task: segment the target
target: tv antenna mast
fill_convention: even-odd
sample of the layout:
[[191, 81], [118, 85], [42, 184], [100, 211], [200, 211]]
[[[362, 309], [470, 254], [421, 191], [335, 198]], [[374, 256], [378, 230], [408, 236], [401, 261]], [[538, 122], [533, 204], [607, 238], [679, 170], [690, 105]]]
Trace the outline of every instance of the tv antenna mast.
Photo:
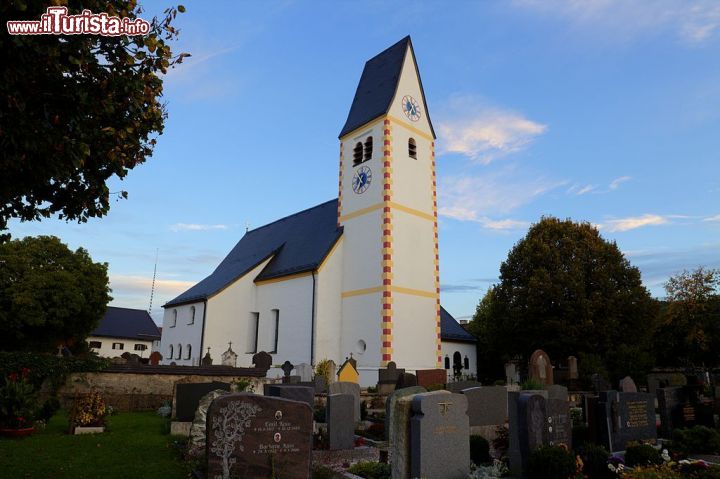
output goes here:
[[156, 256], [154, 266], [154, 270], [153, 274], [151, 290], [149, 306], [148, 313], [151, 314], [152, 312], [152, 305], [154, 293], [156, 277], [158, 258], [158, 256], [159, 248], [156, 248]]

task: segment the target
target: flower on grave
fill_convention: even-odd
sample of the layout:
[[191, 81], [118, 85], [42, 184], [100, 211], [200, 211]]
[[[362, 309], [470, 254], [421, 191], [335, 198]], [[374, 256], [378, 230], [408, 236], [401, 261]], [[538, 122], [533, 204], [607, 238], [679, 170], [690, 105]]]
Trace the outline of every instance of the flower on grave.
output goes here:
[[105, 417], [108, 412], [104, 398], [99, 392], [94, 392], [77, 398], [74, 404], [73, 409], [71, 422], [73, 427], [103, 426], [105, 422]]
[[13, 372], [8, 375], [5, 379], [4, 384], [0, 389], [0, 427], [15, 429], [27, 428], [32, 422], [36, 407], [36, 399], [34, 393], [34, 387], [27, 380], [27, 374], [24, 367], [20, 374]]

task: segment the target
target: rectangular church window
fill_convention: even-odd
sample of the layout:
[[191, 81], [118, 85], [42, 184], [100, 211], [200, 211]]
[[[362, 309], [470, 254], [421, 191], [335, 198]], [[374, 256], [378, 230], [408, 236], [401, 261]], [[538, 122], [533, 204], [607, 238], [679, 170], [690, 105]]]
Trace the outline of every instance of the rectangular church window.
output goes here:
[[273, 329], [273, 333], [271, 337], [273, 338], [273, 349], [269, 353], [276, 354], [278, 349], [279, 329], [279, 309], [274, 309], [270, 311], [272, 311], [273, 321], [272, 325]]
[[100, 341], [90, 341], [89, 343], [89, 347], [98, 349], [101, 348], [102, 344]]
[[259, 329], [259, 312], [250, 312], [251, 316], [249, 324], [247, 353], [251, 354], [257, 353]]

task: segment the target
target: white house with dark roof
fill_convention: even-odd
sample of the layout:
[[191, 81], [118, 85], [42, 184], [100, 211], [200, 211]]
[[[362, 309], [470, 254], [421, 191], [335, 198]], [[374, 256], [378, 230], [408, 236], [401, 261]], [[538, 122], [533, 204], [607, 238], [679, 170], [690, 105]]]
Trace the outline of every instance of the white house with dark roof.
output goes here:
[[149, 356], [154, 342], [160, 341], [161, 335], [159, 329], [146, 310], [142, 310], [109, 306], [98, 326], [89, 336], [86, 340], [91, 350], [103, 357], [116, 357], [128, 352], [145, 358]]
[[275, 362], [314, 363], [327, 357], [339, 364], [352, 353], [363, 385], [375, 383], [378, 369], [390, 361], [407, 370], [443, 368], [460, 354], [465, 374], [476, 374], [475, 340], [440, 305], [437, 204], [435, 168], [435, 138], [410, 37], [406, 37], [366, 63], [346, 121], [340, 133], [339, 184], [338, 198], [247, 232], [219, 265], [208, 277], [164, 305], [163, 333], [160, 350], [164, 363], [197, 364], [208, 349], [216, 364], [231, 342], [240, 366], [249, 366], [254, 353], [264, 351], [272, 354]]

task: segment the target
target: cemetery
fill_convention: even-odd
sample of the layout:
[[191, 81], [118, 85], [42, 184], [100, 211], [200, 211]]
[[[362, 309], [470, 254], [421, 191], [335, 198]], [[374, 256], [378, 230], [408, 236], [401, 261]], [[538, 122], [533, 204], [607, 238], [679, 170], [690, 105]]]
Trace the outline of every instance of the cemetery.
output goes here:
[[[638, 384], [629, 376], [619, 381], [616, 389], [578, 389], [579, 377], [538, 349], [525, 364], [507, 363], [505, 384], [484, 385], [477, 381], [448, 378], [444, 370], [407, 372], [392, 362], [378, 372], [374, 387], [361, 388], [352, 357], [340, 367], [327, 360], [320, 369], [287, 362], [269, 365], [263, 352], [257, 354], [257, 368], [232, 372], [224, 365], [206, 366], [202, 374], [209, 375], [215, 367], [219, 375], [212, 381], [187, 377], [175, 380], [170, 397], [159, 407], [147, 407], [147, 402], [128, 402], [138, 407], [117, 409], [106, 399], [115, 397], [100, 388], [78, 394], [62, 404], [44, 389], [36, 390], [37, 374], [25, 369], [10, 374], [0, 395], [4, 415], [0, 457], [23, 470], [59, 467], [67, 448], [96, 448], [67, 465], [67, 478], [80, 467], [100, 467], [121, 459], [113, 454], [135, 454], [132, 448], [153, 449], [158, 456], [144, 465], [150, 470], [164, 464], [160, 477], [231, 478], [426, 478], [553, 478], [557, 479], [635, 477], [720, 478], [720, 434], [717, 423], [719, 401], [707, 393], [713, 390], [696, 376], [688, 375], [683, 385], [661, 384], [651, 395], [645, 381]], [[48, 451], [42, 460], [29, 469], [29, 452], [39, 447]], [[283, 372], [278, 378], [266, 375], [272, 365]], [[352, 381], [340, 381], [350, 368]], [[18, 420], [12, 425], [6, 420], [8, 412]], [[153, 374], [137, 375], [152, 382]], [[112, 366], [108, 365], [102, 374], [112, 374]], [[56, 357], [55, 366], [67, 359]], [[32, 404], [47, 396], [42, 404]]]

